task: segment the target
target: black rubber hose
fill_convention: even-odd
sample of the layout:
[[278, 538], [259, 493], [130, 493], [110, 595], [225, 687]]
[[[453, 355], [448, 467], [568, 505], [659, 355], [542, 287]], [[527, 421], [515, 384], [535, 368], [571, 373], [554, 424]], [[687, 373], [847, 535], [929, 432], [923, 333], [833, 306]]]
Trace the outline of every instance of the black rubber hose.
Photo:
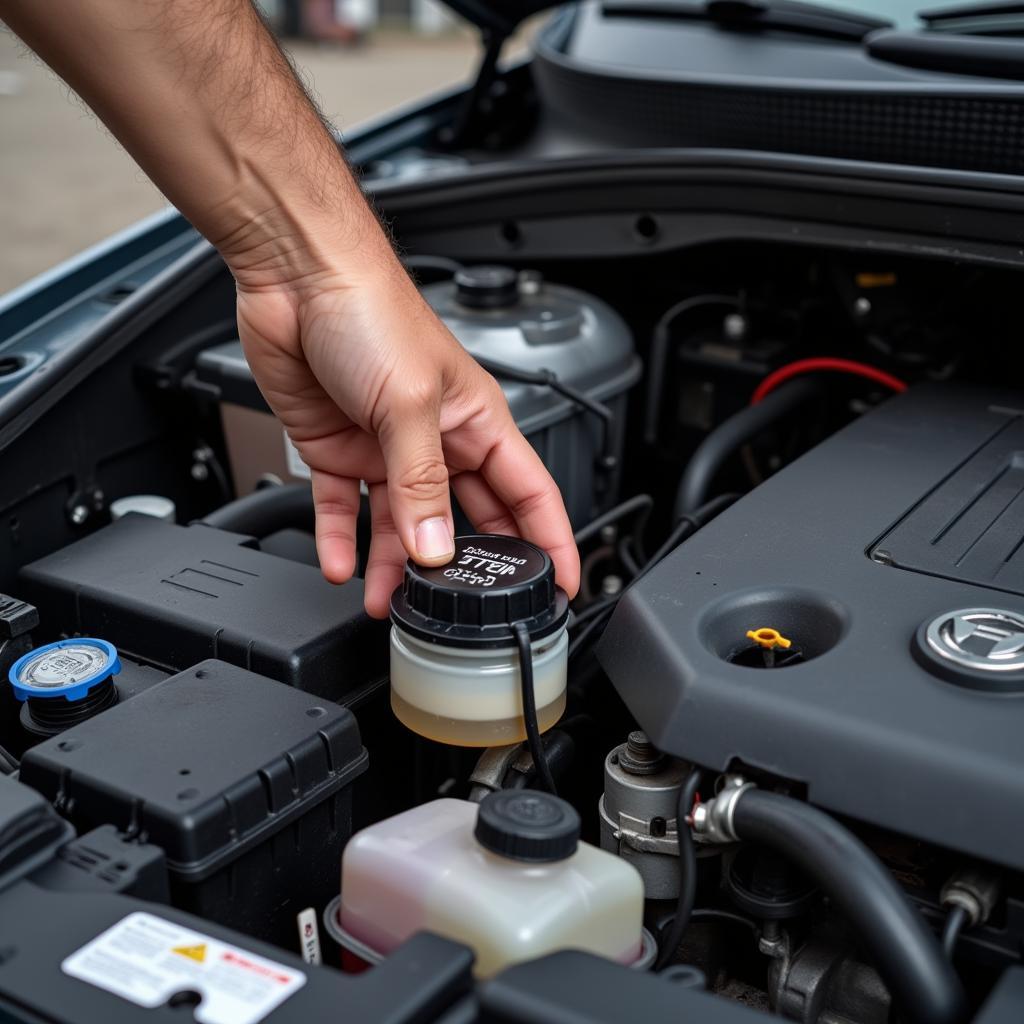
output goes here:
[[740, 298], [728, 295], [708, 294], [691, 296], [676, 303], [663, 314], [654, 328], [648, 359], [647, 396], [644, 433], [647, 444], [654, 444], [657, 439], [657, 430], [660, 418], [670, 339], [670, 328], [679, 317], [697, 308], [720, 306], [736, 308], [740, 307]]
[[732, 821], [737, 837], [773, 848], [807, 873], [832, 900], [838, 909], [854, 926], [905, 1018], [918, 1024], [955, 1024], [966, 1017], [967, 1003], [961, 982], [931, 931], [884, 866], [864, 844], [830, 816], [798, 800], [758, 790], [748, 790], [737, 799]]
[[697, 868], [696, 850], [692, 835], [689, 819], [700, 782], [701, 772], [695, 767], [689, 773], [680, 786], [677, 801], [677, 812], [676, 825], [679, 849], [680, 887], [674, 917], [666, 935], [662, 939], [654, 970], [659, 971], [665, 968], [671, 961], [681, 943], [690, 921], [696, 898]]
[[742, 446], [820, 393], [820, 384], [810, 378], [796, 378], [778, 387], [757, 404], [749, 406], [731, 416], [711, 431], [696, 449], [686, 466], [678, 486], [675, 507], [676, 520], [700, 507], [706, 503], [716, 476], [728, 459]]
[[968, 919], [967, 912], [963, 906], [954, 906], [949, 912], [945, 920], [941, 935], [941, 944], [944, 952], [948, 959], [953, 958], [959, 936]]
[[284, 528], [298, 528], [314, 532], [315, 518], [311, 489], [308, 484], [289, 484], [261, 488], [214, 511], [199, 520], [201, 524], [214, 528], [262, 538]]

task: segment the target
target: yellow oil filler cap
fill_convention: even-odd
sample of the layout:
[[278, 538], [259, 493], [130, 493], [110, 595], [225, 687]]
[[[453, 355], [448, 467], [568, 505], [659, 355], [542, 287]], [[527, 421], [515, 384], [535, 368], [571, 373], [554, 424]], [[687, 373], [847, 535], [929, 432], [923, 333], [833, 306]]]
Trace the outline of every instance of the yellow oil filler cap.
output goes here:
[[776, 629], [769, 627], [760, 627], [755, 629], [751, 629], [746, 632], [746, 637], [765, 650], [773, 650], [777, 648], [788, 649], [792, 646], [792, 641], [784, 636]]

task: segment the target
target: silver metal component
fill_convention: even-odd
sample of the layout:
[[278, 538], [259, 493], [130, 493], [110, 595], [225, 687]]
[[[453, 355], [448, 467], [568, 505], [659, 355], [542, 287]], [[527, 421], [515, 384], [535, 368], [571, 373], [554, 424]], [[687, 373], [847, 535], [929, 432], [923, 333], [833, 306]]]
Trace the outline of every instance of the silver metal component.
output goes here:
[[755, 787], [754, 783], [748, 782], [738, 775], [727, 775], [721, 790], [714, 798], [697, 806], [693, 813], [693, 829], [698, 840], [709, 843], [732, 843], [738, 840], [733, 824], [733, 818], [736, 804], [745, 792]]
[[83, 525], [87, 520], [89, 516], [89, 510], [87, 506], [83, 504], [77, 504], [70, 511], [69, 516], [72, 523], [77, 526]]
[[868, 298], [861, 296], [854, 301], [853, 307], [855, 315], [862, 318], [867, 317], [872, 311], [872, 303]]
[[623, 589], [623, 581], [621, 577], [617, 575], [611, 574], [604, 577], [601, 582], [601, 592], [602, 596], [607, 597], [615, 596], [621, 593]]
[[209, 446], [199, 446], [192, 452], [193, 464], [190, 471], [192, 478], [198, 482], [204, 482], [209, 478], [210, 474], [209, 463], [215, 458], [215, 454]]
[[790, 944], [788, 932], [780, 926], [779, 922], [775, 920], [766, 920], [763, 925], [762, 930], [758, 938], [758, 949], [764, 955], [776, 960], [787, 960], [790, 952]]
[[618, 527], [614, 524], [609, 524], [601, 528], [600, 534], [600, 538], [603, 544], [608, 545], [614, 545], [618, 537]]
[[543, 276], [539, 271], [533, 270], [521, 270], [518, 276], [518, 283], [520, 296], [535, 296], [539, 294], [543, 286]]
[[945, 908], [962, 907], [967, 914], [970, 928], [985, 923], [990, 916], [1001, 893], [1002, 885], [1001, 878], [995, 872], [976, 865], [971, 865], [956, 871], [947, 881], [941, 890], [940, 899]]
[[40, 690], [60, 688], [98, 675], [110, 664], [110, 657], [106, 650], [92, 643], [83, 642], [67, 645], [61, 648], [45, 650], [22, 667], [18, 675], [19, 681]]
[[480, 802], [485, 796], [502, 788], [502, 783], [509, 769], [520, 755], [523, 749], [522, 744], [487, 748], [480, 756], [470, 777], [470, 788], [469, 799], [474, 802]]
[[669, 758], [656, 749], [642, 732], [634, 732], [628, 742], [613, 749], [605, 760], [605, 791], [599, 803], [601, 826], [601, 846], [634, 864], [643, 879], [646, 897], [653, 899], [672, 899], [677, 895], [679, 886], [678, 841], [676, 810], [679, 789], [689, 769], [685, 763]]
[[926, 628], [925, 639], [928, 646], [939, 657], [967, 669], [990, 673], [1024, 671], [1024, 616], [1004, 609], [984, 608], [970, 608], [945, 613], [932, 620]]
[[111, 502], [110, 509], [111, 519], [115, 521], [131, 513], [142, 514], [168, 522], [175, 523], [176, 513], [176, 506], [172, 500], [164, 496], [147, 494], [128, 495]]
[[723, 320], [722, 327], [724, 337], [730, 341], [735, 342], [743, 341], [747, 337], [749, 330], [749, 322], [747, 317], [743, 313], [733, 312], [726, 315]]

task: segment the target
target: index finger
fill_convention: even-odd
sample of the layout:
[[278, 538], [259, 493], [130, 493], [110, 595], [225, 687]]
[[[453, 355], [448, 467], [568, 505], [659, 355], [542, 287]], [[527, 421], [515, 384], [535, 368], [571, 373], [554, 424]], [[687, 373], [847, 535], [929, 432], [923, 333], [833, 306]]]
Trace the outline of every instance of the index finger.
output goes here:
[[495, 494], [506, 506], [517, 523], [521, 536], [546, 550], [554, 563], [557, 583], [573, 598], [578, 590], [580, 579], [580, 561], [572, 530], [560, 492], [537, 453], [517, 430], [513, 427], [504, 433], [489, 451], [479, 471]]

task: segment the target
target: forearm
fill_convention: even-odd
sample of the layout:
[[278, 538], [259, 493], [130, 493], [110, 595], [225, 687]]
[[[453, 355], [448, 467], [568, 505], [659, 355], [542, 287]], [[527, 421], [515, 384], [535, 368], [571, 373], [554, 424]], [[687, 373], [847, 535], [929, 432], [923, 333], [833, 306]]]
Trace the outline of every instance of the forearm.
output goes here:
[[0, 0], [0, 16], [91, 106], [162, 191], [222, 253], [245, 287], [278, 286], [328, 273], [342, 277], [363, 274], [375, 264], [389, 265], [391, 250], [333, 140], [278, 47], [247, 0], [81, 0], [56, 6], [32, 0]]

